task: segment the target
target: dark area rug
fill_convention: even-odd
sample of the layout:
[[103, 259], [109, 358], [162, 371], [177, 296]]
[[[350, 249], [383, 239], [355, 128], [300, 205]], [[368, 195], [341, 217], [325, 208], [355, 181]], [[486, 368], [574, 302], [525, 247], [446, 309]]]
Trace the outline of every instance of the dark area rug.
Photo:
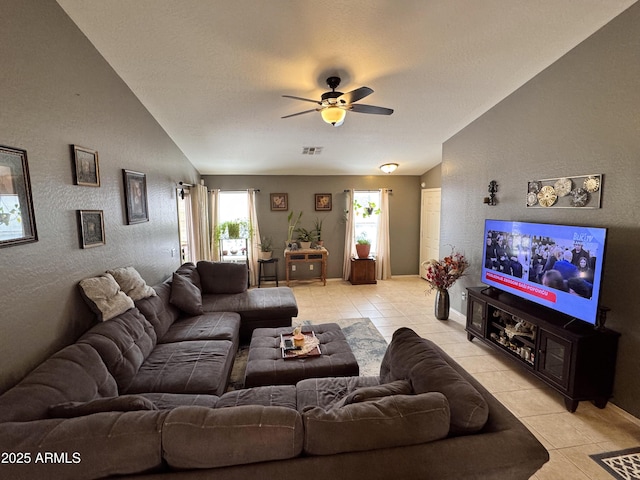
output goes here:
[[591, 455], [590, 457], [616, 479], [623, 480], [635, 480], [640, 479], [640, 446], [634, 448]]
[[[354, 318], [350, 319], [340, 319], [324, 323], [337, 323], [341, 328], [358, 362], [361, 376], [378, 376], [381, 362], [387, 347], [386, 341], [369, 318]], [[249, 349], [249, 345], [241, 346], [236, 356], [227, 391], [235, 390], [243, 388], [244, 377]], [[301, 325], [309, 325], [319, 322], [301, 321]]]

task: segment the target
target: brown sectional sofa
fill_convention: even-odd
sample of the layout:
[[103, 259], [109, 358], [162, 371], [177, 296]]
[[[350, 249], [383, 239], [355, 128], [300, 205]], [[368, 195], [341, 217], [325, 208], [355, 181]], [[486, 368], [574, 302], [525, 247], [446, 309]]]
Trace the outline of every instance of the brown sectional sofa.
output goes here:
[[158, 295], [137, 299], [135, 307], [92, 328], [76, 342], [50, 357], [14, 387], [0, 396], [0, 449], [12, 461], [0, 463], [0, 478], [90, 479], [117, 476], [140, 479], [215, 479], [281, 478], [300, 473], [310, 480], [331, 478], [412, 479], [527, 479], [548, 460], [548, 453], [523, 424], [437, 346], [406, 328], [397, 330], [383, 360], [379, 377], [346, 377], [302, 380], [295, 385], [268, 386], [224, 392], [239, 338], [241, 315], [230, 311], [184, 315], [171, 303], [172, 283], [154, 287]]

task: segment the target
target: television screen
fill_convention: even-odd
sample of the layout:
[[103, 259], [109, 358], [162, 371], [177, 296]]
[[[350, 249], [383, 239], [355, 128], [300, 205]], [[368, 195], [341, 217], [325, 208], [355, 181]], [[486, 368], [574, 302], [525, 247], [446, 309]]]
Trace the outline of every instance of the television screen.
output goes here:
[[494, 220], [486, 220], [484, 236], [484, 262], [481, 275], [482, 282], [494, 287], [592, 324], [596, 323], [607, 228], [601, 228]]

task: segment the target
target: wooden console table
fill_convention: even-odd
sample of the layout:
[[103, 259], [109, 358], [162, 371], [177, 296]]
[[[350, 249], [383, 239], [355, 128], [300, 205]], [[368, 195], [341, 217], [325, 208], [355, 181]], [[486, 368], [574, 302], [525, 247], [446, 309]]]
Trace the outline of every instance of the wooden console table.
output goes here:
[[291, 250], [287, 248], [284, 252], [286, 267], [286, 283], [289, 287], [291, 266], [297, 263], [319, 263], [321, 264], [319, 280], [323, 282], [323, 285], [326, 285], [326, 267], [328, 252], [324, 247], [319, 249], [305, 249]]

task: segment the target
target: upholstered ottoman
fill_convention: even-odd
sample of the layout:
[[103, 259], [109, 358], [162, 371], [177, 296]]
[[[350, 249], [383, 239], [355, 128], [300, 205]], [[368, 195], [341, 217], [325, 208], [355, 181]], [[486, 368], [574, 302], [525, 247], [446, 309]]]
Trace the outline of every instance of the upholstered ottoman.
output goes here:
[[302, 326], [303, 333], [313, 332], [320, 342], [321, 355], [302, 358], [283, 359], [281, 347], [281, 335], [291, 334], [292, 327], [266, 328], [260, 328], [253, 331], [246, 368], [244, 384], [244, 388], [267, 385], [293, 385], [302, 379], [324, 377], [359, 376], [359, 367], [355, 357], [343, 333], [338, 325], [334, 323]]

